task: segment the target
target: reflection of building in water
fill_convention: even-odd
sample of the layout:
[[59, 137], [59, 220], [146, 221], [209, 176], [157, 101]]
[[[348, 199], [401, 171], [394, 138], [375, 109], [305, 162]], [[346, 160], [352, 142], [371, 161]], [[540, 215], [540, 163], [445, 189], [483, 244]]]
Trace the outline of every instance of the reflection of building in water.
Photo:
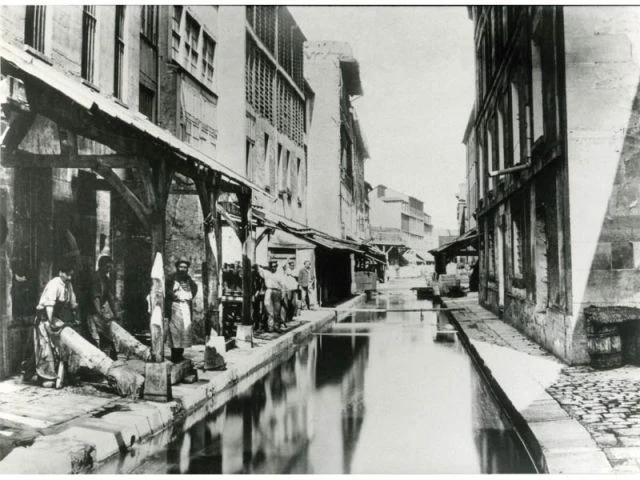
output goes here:
[[257, 382], [248, 390], [227, 403], [227, 414], [223, 439], [223, 473], [279, 473], [305, 467], [306, 449], [312, 434], [310, 418], [312, 418], [311, 394], [314, 387], [316, 347], [314, 342], [303, 348], [285, 362], [275, 367], [265, 378]]
[[168, 448], [166, 454], [167, 473], [177, 474], [192, 473], [190, 474], [222, 473], [222, 433], [225, 426], [225, 406], [206, 419], [198, 422]]
[[362, 389], [364, 385], [364, 372], [368, 357], [368, 337], [358, 336], [326, 336], [320, 337], [316, 373], [316, 404], [314, 408], [316, 429], [313, 442], [309, 450], [309, 461], [313, 469], [310, 473], [345, 473], [349, 471], [353, 449], [359, 434], [364, 412], [362, 401]]
[[237, 395], [222, 408], [198, 423], [169, 445], [166, 451], [167, 473], [305, 473], [348, 472], [364, 418], [363, 396], [365, 372], [368, 359], [368, 337], [326, 337], [321, 349], [315, 341], [309, 343], [250, 387]]
[[472, 406], [472, 422], [474, 439], [479, 456], [482, 473], [536, 473], [525, 450], [511, 426], [506, 424], [497, 405], [489, 390], [479, 375], [474, 372], [471, 377], [473, 397]]
[[352, 336], [352, 348], [353, 358], [349, 369], [343, 377], [341, 387], [343, 409], [342, 414], [343, 463], [343, 473], [350, 473], [352, 459], [364, 418], [365, 412], [364, 393], [365, 373], [368, 360], [368, 338]]

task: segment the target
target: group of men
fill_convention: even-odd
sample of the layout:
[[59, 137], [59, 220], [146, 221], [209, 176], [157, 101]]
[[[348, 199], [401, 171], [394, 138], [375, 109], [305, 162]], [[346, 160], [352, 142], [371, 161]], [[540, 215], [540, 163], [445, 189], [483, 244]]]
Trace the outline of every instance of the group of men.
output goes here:
[[268, 268], [258, 265], [254, 265], [253, 288], [253, 314], [254, 328], [258, 331], [281, 331], [287, 328], [287, 324], [297, 315], [299, 304], [308, 309], [311, 308], [309, 290], [315, 288], [315, 278], [311, 269], [310, 261], [305, 261], [303, 267], [297, 272], [295, 259], [291, 258], [280, 270], [277, 260], [271, 260]]
[[242, 288], [242, 269], [241, 262], [234, 263], [224, 263], [222, 272], [223, 295], [241, 294]]
[[[83, 333], [87, 339], [112, 359], [117, 359], [117, 352], [111, 332], [111, 323], [115, 318], [115, 290], [112, 276], [113, 264], [111, 257], [104, 255], [99, 258], [97, 270], [91, 276], [88, 290], [86, 323], [82, 325], [78, 317], [78, 303], [72, 282], [75, 273], [74, 262], [63, 263], [58, 269], [58, 275], [50, 280], [45, 286], [36, 309], [36, 317], [34, 321], [33, 336], [29, 338], [23, 369], [23, 378], [27, 381], [37, 381], [44, 386], [60, 386], [64, 373], [65, 363], [63, 359], [59, 336], [64, 326], [70, 326]], [[182, 360], [184, 349], [192, 345], [192, 301], [197, 292], [197, 285], [188, 274], [189, 262], [181, 258], [175, 264], [176, 272], [167, 277], [165, 286], [166, 298], [165, 315], [168, 320], [168, 327], [165, 331], [171, 350], [171, 359], [174, 363]]]

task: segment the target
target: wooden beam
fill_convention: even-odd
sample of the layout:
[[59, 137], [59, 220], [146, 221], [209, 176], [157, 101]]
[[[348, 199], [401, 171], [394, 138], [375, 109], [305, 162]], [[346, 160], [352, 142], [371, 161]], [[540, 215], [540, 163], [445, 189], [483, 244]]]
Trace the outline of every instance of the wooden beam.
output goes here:
[[93, 169], [99, 174], [121, 195], [123, 199], [130, 207], [146, 229], [149, 230], [151, 226], [150, 217], [152, 213], [151, 211], [125, 184], [110, 168], [101, 164], [99, 164]]
[[154, 184], [156, 196], [156, 208], [160, 211], [164, 211], [168, 198], [172, 181], [176, 170], [170, 165], [167, 158], [160, 158], [158, 162], [154, 162], [152, 166], [152, 170], [154, 177]]
[[266, 236], [272, 234], [274, 231], [274, 229], [270, 228], [264, 228], [266, 229], [262, 232], [260, 234], [256, 239], [255, 243], [255, 247], [257, 247], [265, 237]]
[[28, 132], [35, 119], [35, 114], [31, 112], [14, 113], [8, 126], [3, 133], [1, 140], [3, 152], [12, 153], [16, 150], [20, 143]]
[[101, 122], [88, 110], [80, 105], [76, 104], [50, 86], [43, 80], [32, 78], [25, 79], [24, 83], [27, 97], [31, 110], [45, 116], [61, 126], [87, 138], [98, 142], [121, 154], [130, 154], [136, 151], [137, 143], [134, 132], [116, 132], [114, 127]]
[[94, 169], [101, 165], [110, 168], [131, 168], [139, 165], [135, 156], [120, 155], [116, 154], [110, 155], [78, 155], [75, 159], [67, 155], [43, 154], [38, 154], [22, 151], [16, 151], [12, 154], [6, 152], [3, 146], [1, 161], [1, 166], [9, 168], [84, 168]]
[[217, 335], [222, 335], [221, 320], [219, 313], [221, 290], [220, 286], [222, 245], [219, 217], [216, 207], [219, 191], [219, 175], [210, 173], [197, 176], [194, 181], [199, 198], [204, 220], [205, 244], [205, 264], [203, 270], [203, 295], [205, 315], [204, 322], [204, 337], [208, 339], [213, 332]]
[[228, 212], [219, 204], [217, 204], [216, 207], [217, 210], [222, 216], [233, 230], [241, 242], [244, 240], [243, 233], [236, 222], [232, 219]]
[[157, 203], [157, 197], [153, 181], [153, 171], [149, 161], [146, 159], [140, 159], [135, 170], [135, 173], [142, 185], [146, 195], [147, 203], [152, 209]]

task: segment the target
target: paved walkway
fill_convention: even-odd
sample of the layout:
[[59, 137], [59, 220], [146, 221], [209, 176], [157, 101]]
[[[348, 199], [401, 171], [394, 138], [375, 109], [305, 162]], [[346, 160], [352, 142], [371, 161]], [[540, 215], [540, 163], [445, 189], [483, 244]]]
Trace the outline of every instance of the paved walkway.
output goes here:
[[[125, 464], [131, 466], [168, 442], [175, 428], [186, 428], [201, 416], [230, 400], [242, 385], [255, 381], [268, 371], [273, 361], [292, 351], [316, 331], [336, 318], [335, 312], [315, 310], [302, 312], [284, 334], [262, 334], [254, 338], [254, 347], [248, 350], [234, 349], [225, 354], [226, 371], [202, 371], [204, 345], [199, 345], [185, 350], [185, 357], [192, 359], [198, 369], [199, 381], [193, 384], [180, 384], [172, 386], [173, 402], [157, 403], [140, 400], [123, 399], [107, 391], [101, 384], [72, 386], [57, 390], [22, 384], [19, 376], [0, 382], [0, 473], [30, 474], [35, 473], [67, 474], [72, 473], [90, 473], [96, 464], [109, 460], [116, 474], [126, 470]], [[364, 297], [360, 296], [343, 303], [344, 307], [357, 305]]]
[[464, 307], [462, 311], [450, 312], [482, 360], [513, 405], [525, 419], [541, 447], [550, 473], [640, 473], [640, 367], [630, 366], [603, 371], [586, 366], [568, 366], [527, 338], [517, 330], [478, 304], [477, 293], [460, 299], [445, 299], [448, 307]]

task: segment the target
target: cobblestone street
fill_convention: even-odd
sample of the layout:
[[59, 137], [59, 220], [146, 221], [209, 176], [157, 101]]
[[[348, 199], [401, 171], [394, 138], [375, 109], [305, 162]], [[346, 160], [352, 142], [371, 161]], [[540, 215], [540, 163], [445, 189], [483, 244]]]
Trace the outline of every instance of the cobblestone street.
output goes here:
[[[542, 380], [542, 376], [533, 370], [529, 370], [545, 388], [546, 392], [558, 403], [571, 419], [576, 420], [589, 434], [599, 449], [603, 452], [615, 473], [640, 473], [640, 367], [628, 365], [620, 368], [608, 370], [596, 370], [588, 366], [561, 366], [553, 378]], [[473, 296], [463, 299], [446, 299], [449, 307], [466, 307], [465, 311], [455, 312], [455, 317], [469, 338], [476, 342], [501, 347], [530, 356], [547, 359], [560, 364], [559, 360], [528, 339], [517, 330], [477, 304], [477, 296]]]
[[565, 367], [556, 382], [547, 390], [573, 418], [577, 419], [589, 432], [598, 445], [602, 448], [616, 472], [640, 472], [640, 368], [633, 366], [598, 372], [590, 367]]

